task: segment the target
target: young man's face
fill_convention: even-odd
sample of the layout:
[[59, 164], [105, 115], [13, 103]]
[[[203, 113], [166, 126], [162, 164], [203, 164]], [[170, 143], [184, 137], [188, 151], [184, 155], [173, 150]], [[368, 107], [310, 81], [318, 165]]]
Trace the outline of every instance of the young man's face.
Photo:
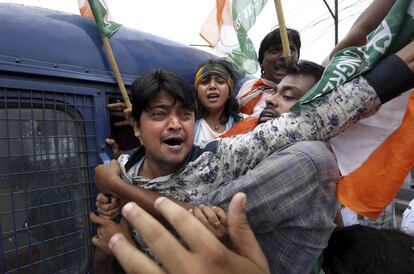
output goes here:
[[[275, 83], [279, 83], [286, 74], [285, 60], [283, 57], [283, 48], [281, 44], [271, 47], [265, 51], [264, 58], [261, 66], [264, 72], [263, 78], [271, 81]], [[292, 58], [295, 64], [298, 60], [298, 49], [290, 39], [289, 42]]]
[[150, 101], [148, 109], [143, 111], [138, 122], [134, 121], [134, 125], [135, 135], [140, 139], [141, 143], [145, 148], [145, 159], [139, 174], [148, 177], [157, 177], [169, 174], [180, 168], [192, 147], [194, 139], [194, 128], [195, 120], [194, 111], [185, 107], [181, 101], [175, 101], [173, 97], [165, 91], [161, 91], [155, 98]]
[[278, 117], [283, 113], [288, 112], [293, 105], [316, 83], [316, 79], [312, 76], [308, 75], [299, 75], [288, 74], [282, 79], [275, 89], [275, 93], [270, 96], [266, 99], [266, 106], [260, 114], [259, 123], [263, 123], [274, 118]]

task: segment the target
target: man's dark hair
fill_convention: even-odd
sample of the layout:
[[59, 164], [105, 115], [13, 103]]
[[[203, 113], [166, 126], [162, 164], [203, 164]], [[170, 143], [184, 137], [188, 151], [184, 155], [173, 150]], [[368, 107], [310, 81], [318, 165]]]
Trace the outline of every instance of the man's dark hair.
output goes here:
[[413, 273], [414, 266], [413, 253], [413, 249], [396, 242], [397, 237], [392, 237], [388, 235], [381, 230], [369, 227], [358, 225], [336, 228], [330, 237], [327, 248], [323, 252], [323, 260], [322, 267], [326, 273], [335, 274], [386, 274], [393, 273], [406, 274]]
[[288, 70], [287, 74], [291, 74], [298, 75], [298, 74], [305, 75], [313, 76], [315, 79], [315, 81], [319, 81], [321, 79], [324, 69], [324, 67], [318, 64], [311, 61], [305, 60], [300, 60]]
[[173, 97], [175, 101], [179, 101], [183, 103], [184, 106], [190, 110], [196, 111], [196, 102], [194, 90], [187, 83], [183, 78], [171, 72], [159, 69], [159, 70], [154, 71], [138, 77], [132, 85], [132, 115], [135, 120], [139, 120], [142, 111], [147, 110], [152, 99], [156, 97], [161, 91], [165, 91]]
[[[272, 31], [265, 36], [261, 42], [258, 54], [258, 58], [259, 64], [262, 64], [264, 57], [266, 51], [270, 48], [277, 45], [282, 45], [280, 32], [279, 28], [276, 28], [276, 29]], [[297, 48], [298, 52], [298, 56], [300, 55], [301, 41], [299, 32], [296, 30], [287, 28], [287, 32], [288, 38]]]

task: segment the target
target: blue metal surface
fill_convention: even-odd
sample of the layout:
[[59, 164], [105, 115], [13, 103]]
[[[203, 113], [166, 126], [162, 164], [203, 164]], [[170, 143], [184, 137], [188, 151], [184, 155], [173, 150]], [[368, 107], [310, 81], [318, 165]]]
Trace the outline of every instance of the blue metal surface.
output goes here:
[[[106, 106], [110, 99], [119, 97], [118, 87], [110, 69], [94, 22], [82, 17], [44, 9], [19, 5], [0, 3], [0, 86], [0, 273], [85, 273], [90, 271], [92, 248], [90, 241], [93, 230], [87, 215], [93, 210], [96, 191], [94, 184], [94, 167], [101, 162], [100, 156], [109, 153], [104, 141], [110, 134], [110, 121]], [[192, 85], [195, 69], [205, 60], [215, 57], [209, 53], [142, 32], [122, 27], [110, 40], [117, 61], [127, 88], [139, 74], [158, 68], [169, 69], [182, 76]], [[245, 78], [236, 85], [237, 89], [249, 76]]]
[[[0, 3], [0, 36], [4, 38], [0, 39], [0, 70], [28, 72], [36, 74], [102, 81], [115, 83], [110, 70], [94, 21], [83, 17], [44, 9], [19, 5]], [[169, 69], [184, 77], [191, 84], [195, 70], [202, 62], [214, 56], [206, 52], [146, 33], [123, 27], [111, 37], [110, 41], [113, 51], [126, 84], [131, 84], [138, 74], [154, 69], [160, 68]]]
[[99, 161], [97, 154], [96, 118], [94, 114], [96, 109], [95, 96], [27, 89], [12, 88], [1, 88], [0, 93], [0, 127], [4, 129], [0, 135], [0, 225], [1, 247], [0, 256], [1, 260], [0, 273], [31, 273], [86, 272], [90, 266], [91, 254], [90, 238], [92, 233], [88, 215], [91, 210], [91, 185], [94, 167]]

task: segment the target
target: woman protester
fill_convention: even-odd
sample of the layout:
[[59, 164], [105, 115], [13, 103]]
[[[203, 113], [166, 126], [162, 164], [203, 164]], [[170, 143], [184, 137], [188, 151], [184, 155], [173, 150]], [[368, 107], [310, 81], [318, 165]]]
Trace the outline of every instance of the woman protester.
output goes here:
[[204, 147], [210, 141], [214, 139], [232, 127], [244, 117], [239, 112], [239, 106], [235, 97], [233, 97], [232, 92], [237, 79], [241, 78], [242, 74], [232, 63], [223, 59], [216, 60], [209, 60], [198, 68], [194, 78], [194, 84], [196, 91], [198, 103], [198, 108], [196, 116], [195, 135], [194, 144]]

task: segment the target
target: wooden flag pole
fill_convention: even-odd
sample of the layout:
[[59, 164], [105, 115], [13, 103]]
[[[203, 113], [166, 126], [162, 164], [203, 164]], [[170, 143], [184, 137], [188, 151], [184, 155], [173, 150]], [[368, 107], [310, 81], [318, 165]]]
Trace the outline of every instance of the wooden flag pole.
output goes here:
[[279, 27], [281, 38], [283, 50], [283, 55], [285, 59], [287, 65], [290, 66], [293, 64], [292, 59], [289, 43], [289, 41], [287, 33], [286, 28], [283, 11], [282, 7], [281, 0], [274, 0]]
[[102, 39], [105, 50], [111, 65], [113, 72], [115, 76], [124, 101], [128, 109], [131, 109], [132, 107], [131, 103], [128, 96], [123, 80], [114, 56], [108, 38], [102, 36]]

